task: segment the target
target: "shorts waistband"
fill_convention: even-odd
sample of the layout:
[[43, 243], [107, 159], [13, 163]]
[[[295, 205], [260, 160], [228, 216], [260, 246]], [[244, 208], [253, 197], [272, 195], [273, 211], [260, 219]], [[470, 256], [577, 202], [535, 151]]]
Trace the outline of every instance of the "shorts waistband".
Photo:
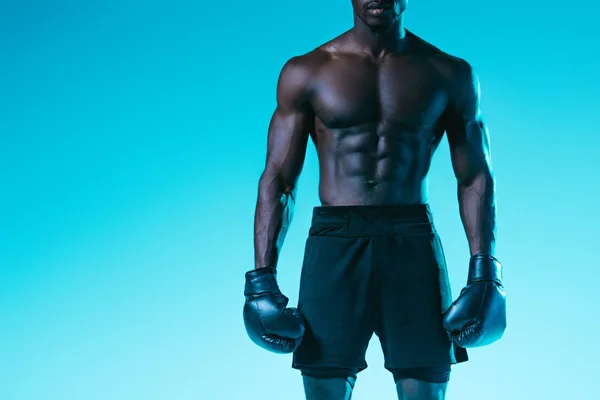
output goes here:
[[354, 206], [320, 206], [314, 208], [311, 227], [309, 236], [339, 236], [352, 237], [407, 234], [430, 233], [435, 231], [432, 214], [428, 204], [416, 204], [412, 205]]
[[431, 211], [428, 203], [422, 204], [396, 205], [355, 206], [318, 206], [313, 208], [313, 217], [325, 216], [340, 217], [362, 216], [374, 218], [387, 218], [396, 220], [401, 219], [412, 219], [422, 217], [431, 218]]

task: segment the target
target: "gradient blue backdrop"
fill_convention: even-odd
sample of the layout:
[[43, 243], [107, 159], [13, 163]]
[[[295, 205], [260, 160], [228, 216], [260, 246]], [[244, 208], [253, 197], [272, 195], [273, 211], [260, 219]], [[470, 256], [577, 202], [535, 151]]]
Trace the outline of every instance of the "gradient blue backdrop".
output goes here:
[[[254, 346], [246, 336], [241, 317], [243, 273], [253, 265], [252, 224], [258, 177], [264, 162], [266, 130], [274, 105], [275, 84], [280, 68], [289, 57], [308, 51], [352, 26], [350, 0], [312, 1], [106, 1], [102, 2], [2, 0], [0, 12], [0, 400], [174, 400], [303, 399], [300, 376], [290, 368], [291, 357], [273, 355]], [[499, 232], [498, 253], [505, 265], [510, 323], [503, 341], [471, 352], [471, 361], [455, 368], [447, 399], [595, 399], [600, 346], [597, 245], [599, 183], [599, 70], [597, 5], [589, 0], [504, 1], [500, 2], [412, 0], [407, 13], [407, 27], [444, 50], [469, 60], [481, 77], [482, 105], [492, 133], [493, 159], [498, 182]], [[430, 200], [444, 244], [455, 295], [465, 281], [468, 251], [457, 208], [455, 185], [445, 140], [435, 156], [430, 179]], [[283, 251], [279, 272], [282, 289], [296, 303], [301, 259], [312, 207], [318, 204], [316, 158], [311, 145], [301, 181], [296, 216]], [[395, 399], [392, 377], [383, 368], [379, 343], [373, 340], [368, 355], [369, 368], [359, 376], [355, 399]]]

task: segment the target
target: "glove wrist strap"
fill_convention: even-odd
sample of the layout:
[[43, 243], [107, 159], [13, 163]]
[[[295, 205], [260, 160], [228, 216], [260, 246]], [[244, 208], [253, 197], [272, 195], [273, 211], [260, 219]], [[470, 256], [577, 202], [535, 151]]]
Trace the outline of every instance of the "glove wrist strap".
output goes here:
[[244, 296], [252, 296], [274, 294], [279, 294], [280, 290], [278, 286], [276, 278], [277, 272], [275, 268], [271, 267], [266, 267], [262, 268], [259, 268], [246, 272], [245, 276], [246, 280], [244, 292]]
[[488, 282], [494, 282], [501, 286], [502, 284], [503, 276], [502, 265], [495, 257], [485, 254], [479, 254], [471, 257], [470, 261], [468, 277], [468, 283], [481, 282], [483, 281]]

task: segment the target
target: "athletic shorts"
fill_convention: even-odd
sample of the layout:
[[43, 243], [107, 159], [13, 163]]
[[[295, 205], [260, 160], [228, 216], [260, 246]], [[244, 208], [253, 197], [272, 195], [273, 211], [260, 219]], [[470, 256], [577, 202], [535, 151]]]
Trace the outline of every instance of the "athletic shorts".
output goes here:
[[427, 204], [395, 206], [347, 206], [315, 207], [306, 245], [301, 277], [298, 308], [305, 318], [307, 327], [302, 343], [294, 353], [293, 368], [301, 370], [304, 375], [316, 377], [341, 377], [354, 376], [366, 368], [365, 353], [374, 332], [379, 338], [385, 361], [385, 368], [393, 373], [395, 379], [411, 378], [432, 382], [448, 382], [450, 366], [468, 359], [466, 350], [451, 344], [442, 326], [442, 314], [451, 304], [452, 298], [442, 246], [434, 227], [432, 215]]

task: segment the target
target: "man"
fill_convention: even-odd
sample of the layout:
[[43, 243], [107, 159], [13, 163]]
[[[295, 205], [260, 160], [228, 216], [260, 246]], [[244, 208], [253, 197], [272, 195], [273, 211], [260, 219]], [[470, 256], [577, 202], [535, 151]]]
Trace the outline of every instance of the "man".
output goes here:
[[[277, 88], [277, 107], [269, 128], [266, 166], [260, 180], [255, 222], [255, 269], [246, 274], [244, 319], [249, 336], [258, 344], [276, 353], [294, 352], [293, 367], [301, 371], [308, 400], [350, 400], [357, 373], [366, 368], [365, 351], [374, 332], [380, 339], [387, 369], [394, 375], [399, 399], [420, 400], [444, 399], [451, 365], [468, 360], [465, 348], [489, 344], [500, 338], [505, 328], [505, 301], [500, 263], [495, 259], [495, 185], [491, 168], [488, 133], [479, 111], [479, 84], [469, 64], [432, 46], [405, 29], [403, 15], [408, 0], [353, 0], [354, 28], [305, 55], [290, 59], [282, 69]], [[471, 256], [467, 284], [456, 301], [452, 303], [443, 251], [427, 202], [427, 177], [431, 159], [445, 132], [450, 146], [453, 169], [457, 179], [460, 212], [468, 240]], [[292, 218], [298, 178], [302, 169], [309, 136], [317, 148], [320, 168], [319, 194], [322, 205], [314, 209], [302, 270], [298, 309], [287, 308], [288, 299], [277, 289], [276, 270], [279, 253]]]

